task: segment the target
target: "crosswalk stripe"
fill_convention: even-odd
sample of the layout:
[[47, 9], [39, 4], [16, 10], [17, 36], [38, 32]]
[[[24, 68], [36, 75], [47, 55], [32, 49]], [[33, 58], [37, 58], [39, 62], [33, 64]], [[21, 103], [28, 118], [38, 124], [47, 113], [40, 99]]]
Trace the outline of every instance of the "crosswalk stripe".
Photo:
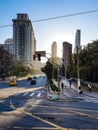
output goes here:
[[20, 92], [16, 94], [16, 96], [20, 95], [22, 92]]
[[31, 98], [34, 94], [34, 92], [30, 94], [30, 96]]
[[37, 97], [40, 97], [41, 95], [41, 93], [38, 93]]
[[27, 92], [22, 95], [25, 96], [29, 93]]
[[98, 103], [98, 101], [94, 101], [94, 103]]
[[67, 93], [62, 93], [68, 97], [72, 97]]
[[84, 100], [87, 102], [93, 102], [93, 100], [87, 99]]
[[87, 99], [84, 100], [87, 102], [89, 102], [98, 103], [98, 100], [92, 99], [93, 100]]

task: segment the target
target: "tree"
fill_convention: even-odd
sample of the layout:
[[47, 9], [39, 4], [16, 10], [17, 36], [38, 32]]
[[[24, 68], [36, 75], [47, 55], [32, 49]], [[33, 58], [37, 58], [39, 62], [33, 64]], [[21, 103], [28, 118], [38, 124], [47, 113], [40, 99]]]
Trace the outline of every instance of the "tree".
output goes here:
[[4, 47], [0, 47], [0, 78], [6, 79], [5, 78], [5, 77], [12, 76], [25, 76], [29, 74], [30, 73], [32, 73], [32, 69], [31, 69], [27, 66], [26, 66], [20, 62], [16, 60], [15, 56], [7, 51], [2, 48]]
[[77, 77], [77, 66], [76, 62], [77, 64], [76, 58], [76, 54], [69, 54], [68, 57], [68, 62], [66, 72], [67, 78], [73, 77]]
[[84, 48], [81, 52], [79, 56], [80, 58], [80, 68], [83, 67], [84, 67], [84, 70], [82, 69], [83, 70], [79, 72], [82, 73], [84, 71], [85, 71], [85, 76], [87, 76], [83, 78], [85, 78], [89, 81], [94, 82], [98, 82], [98, 77], [97, 79], [98, 75], [98, 40], [95, 41], [93, 41], [93, 42], [88, 44], [87, 47]]
[[[79, 56], [79, 66], [80, 78], [83, 79], [87, 80], [88, 81], [94, 82], [98, 82], [98, 40], [94, 41], [93, 42], [88, 44], [88, 45], [83, 48], [84, 49], [80, 51]], [[69, 76], [73, 76], [77, 77], [76, 75], [77, 71], [77, 67], [76, 69], [77, 63], [76, 65], [77, 61], [77, 54], [73, 54], [72, 56], [69, 56], [69, 63], [67, 67], [68, 70], [66, 71], [71, 75]], [[74, 62], [72, 62], [73, 60], [71, 59], [74, 59]]]
[[53, 66], [51, 62], [48, 60], [46, 63], [45, 67], [43, 68], [42, 69], [43, 72], [45, 72], [48, 78], [48, 80], [50, 80], [51, 82], [52, 78], [52, 70]]

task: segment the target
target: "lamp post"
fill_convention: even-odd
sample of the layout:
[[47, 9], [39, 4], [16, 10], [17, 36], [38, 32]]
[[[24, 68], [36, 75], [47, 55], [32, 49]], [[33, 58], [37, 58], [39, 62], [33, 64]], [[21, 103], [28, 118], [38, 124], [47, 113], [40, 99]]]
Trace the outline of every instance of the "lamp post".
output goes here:
[[60, 95], [59, 90], [59, 65], [57, 63], [57, 75], [58, 87], [58, 95]]
[[5, 53], [4, 51], [3, 63], [3, 80], [5, 80]]
[[77, 85], [77, 89], [79, 89], [80, 85], [80, 78], [79, 65], [79, 46], [77, 44], [77, 81], [78, 79]]

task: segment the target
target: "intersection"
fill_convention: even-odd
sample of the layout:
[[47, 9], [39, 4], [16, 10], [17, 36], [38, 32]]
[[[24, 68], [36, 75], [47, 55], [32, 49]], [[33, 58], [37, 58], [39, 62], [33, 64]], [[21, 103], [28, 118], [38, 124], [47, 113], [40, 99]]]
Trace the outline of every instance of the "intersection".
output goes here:
[[[97, 99], [98, 101], [97, 93], [94, 92], [90, 93], [89, 92], [84, 90], [83, 94], [79, 94], [73, 89], [68, 88], [70, 87], [65, 87], [63, 91], [58, 95], [57, 93], [53, 93], [47, 90], [47, 78], [46, 78], [41, 77], [41, 76], [37, 78], [37, 84], [35, 85], [31, 85], [29, 81], [27, 79], [21, 80], [18, 82], [18, 86], [10, 87], [9, 87], [7, 83], [5, 84], [0, 84], [0, 127], [2, 130], [9, 129], [17, 129], [17, 130], [21, 129], [25, 129], [29, 130], [34, 129], [34, 130], [38, 129], [45, 130], [49, 129], [51, 130], [55, 129], [59, 130], [86, 129], [98, 129], [98, 123], [97, 125], [98, 119], [98, 104]], [[52, 100], [48, 99], [48, 95], [55, 96], [59, 96], [59, 100]]]

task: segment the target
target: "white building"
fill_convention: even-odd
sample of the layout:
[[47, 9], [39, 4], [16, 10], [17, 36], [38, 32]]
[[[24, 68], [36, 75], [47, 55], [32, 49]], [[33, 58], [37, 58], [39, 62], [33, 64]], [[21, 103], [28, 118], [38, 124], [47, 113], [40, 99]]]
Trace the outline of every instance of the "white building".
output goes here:
[[13, 20], [13, 48], [14, 54], [18, 61], [20, 61], [26, 64], [33, 64], [33, 56], [35, 52], [36, 48], [36, 41], [34, 35], [34, 33], [31, 21], [30, 22], [29, 18], [27, 14], [17, 14], [17, 19], [13, 19], [12, 22]]
[[14, 39], [11, 38], [6, 39], [4, 42], [4, 46], [3, 44], [4, 49], [8, 51], [9, 53], [13, 54], [13, 41], [12, 40]]

